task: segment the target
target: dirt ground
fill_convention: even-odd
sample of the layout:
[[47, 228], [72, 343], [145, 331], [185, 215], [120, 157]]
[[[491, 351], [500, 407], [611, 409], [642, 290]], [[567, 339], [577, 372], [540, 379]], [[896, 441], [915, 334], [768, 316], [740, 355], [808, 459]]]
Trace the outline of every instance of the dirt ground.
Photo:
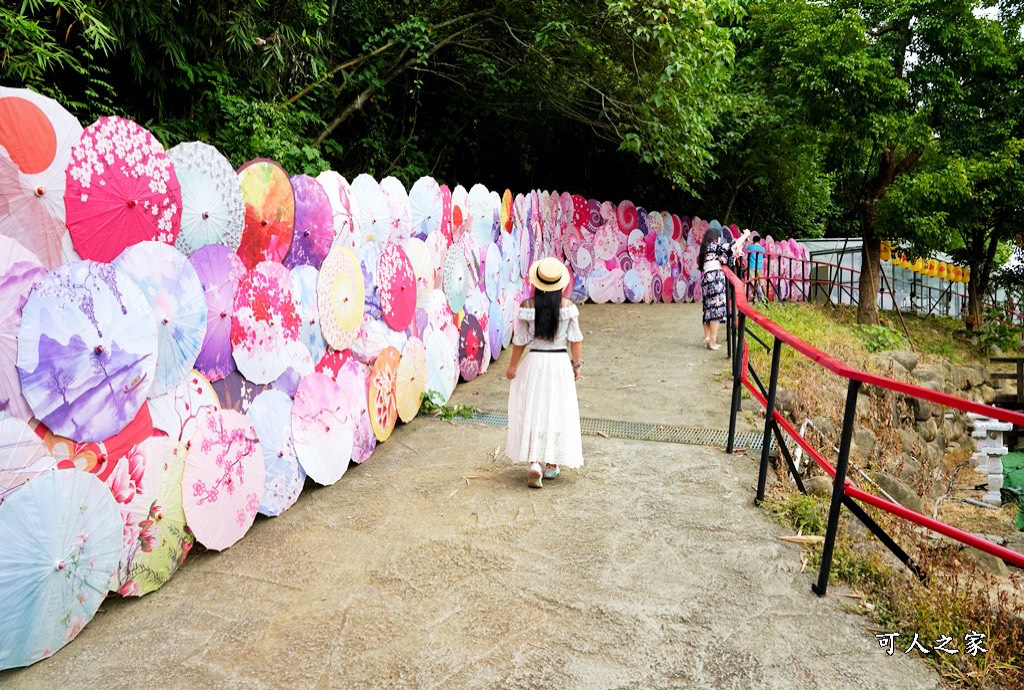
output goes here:
[[[492, 456], [504, 442], [504, 430], [432, 420], [419, 420], [400, 429], [365, 465], [351, 468], [334, 487], [309, 488], [293, 508], [277, 519], [259, 519], [248, 536], [225, 553], [195, 553], [166, 587], [139, 600], [110, 599], [78, 639], [50, 659], [25, 669], [0, 674], [0, 686], [7, 688], [376, 688], [671, 688], [837, 688], [940, 687], [937, 677], [922, 660], [882, 653], [865, 620], [844, 611], [839, 590], [822, 600], [810, 593], [811, 572], [799, 573], [798, 547], [775, 538], [785, 532], [751, 503], [757, 468], [752, 459], [711, 448], [584, 437], [587, 467], [550, 482], [541, 491], [526, 489], [524, 471]], [[586, 375], [579, 387], [584, 416], [724, 428], [728, 398], [725, 355], [700, 349], [699, 310], [692, 305], [585, 307]], [[457, 397], [484, 409], [505, 409], [504, 357], [482, 379], [463, 387]]]

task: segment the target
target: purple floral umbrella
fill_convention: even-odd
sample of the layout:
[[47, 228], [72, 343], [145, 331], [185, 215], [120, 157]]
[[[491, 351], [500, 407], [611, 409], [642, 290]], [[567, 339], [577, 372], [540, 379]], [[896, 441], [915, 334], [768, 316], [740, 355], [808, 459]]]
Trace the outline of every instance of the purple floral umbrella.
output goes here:
[[233, 371], [224, 378], [212, 383], [213, 388], [216, 393], [221, 407], [225, 409], [232, 409], [245, 414], [256, 397], [264, 391], [270, 389], [269, 385], [253, 383], [249, 381], [237, 371]]
[[206, 245], [188, 257], [198, 275], [206, 296], [207, 310], [207, 331], [194, 367], [212, 381], [218, 381], [235, 370], [230, 336], [235, 294], [239, 282], [246, 272], [243, 262], [234, 250], [222, 245]]
[[18, 368], [25, 397], [36, 416], [53, 432], [80, 442], [100, 442], [118, 433], [136, 417], [153, 382], [157, 363], [157, 328], [154, 313], [142, 291], [125, 274], [108, 264], [82, 261], [58, 267], [39, 283], [24, 307], [18, 347]]
[[39, 259], [14, 239], [0, 234], [0, 417], [4, 412], [25, 422], [32, 417], [32, 412], [22, 393], [21, 384], [16, 372], [17, 352], [17, 338], [21, 325], [22, 311], [32, 289], [45, 276], [46, 271]]
[[284, 261], [285, 267], [292, 268], [302, 265], [310, 265], [318, 270], [329, 252], [335, 237], [334, 213], [327, 193], [322, 185], [315, 179], [307, 175], [298, 175], [290, 178], [295, 198], [295, 225], [291, 248]]

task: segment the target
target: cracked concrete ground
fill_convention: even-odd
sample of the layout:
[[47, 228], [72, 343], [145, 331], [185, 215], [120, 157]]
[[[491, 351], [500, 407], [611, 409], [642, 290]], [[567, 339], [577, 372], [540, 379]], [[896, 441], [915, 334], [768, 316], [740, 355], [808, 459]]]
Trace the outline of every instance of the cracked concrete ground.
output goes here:
[[[751, 503], [757, 468], [753, 459], [712, 448], [584, 437], [585, 469], [564, 473], [539, 491], [526, 489], [524, 470], [491, 457], [504, 443], [504, 430], [432, 420], [420, 420], [399, 429], [364, 466], [353, 467], [334, 487], [308, 487], [295, 506], [278, 519], [259, 519], [248, 536], [225, 553], [194, 553], [166, 587], [139, 600], [110, 599], [78, 639], [47, 661], [0, 675], [3, 688], [334, 688], [673, 688], [940, 688], [938, 677], [920, 659], [882, 653], [863, 619], [845, 611], [839, 589], [823, 600], [810, 593], [811, 572], [799, 573], [799, 548], [776, 539], [786, 532]], [[700, 349], [699, 310], [695, 305], [587, 306], [584, 310], [586, 376], [579, 386], [583, 416], [725, 428], [728, 393], [725, 355]], [[461, 387], [456, 398], [484, 409], [505, 409], [504, 356], [482, 379]]]

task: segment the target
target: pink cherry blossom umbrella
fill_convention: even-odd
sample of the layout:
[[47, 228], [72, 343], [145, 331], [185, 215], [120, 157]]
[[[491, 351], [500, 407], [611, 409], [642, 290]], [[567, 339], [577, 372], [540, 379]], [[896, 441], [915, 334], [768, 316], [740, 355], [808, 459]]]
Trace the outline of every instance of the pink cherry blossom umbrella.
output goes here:
[[417, 294], [417, 284], [412, 265], [404, 251], [397, 245], [392, 243], [385, 248], [380, 260], [377, 280], [380, 297], [381, 312], [384, 320], [393, 330], [400, 331], [408, 327], [415, 313]]
[[85, 129], [78, 144], [73, 147], [67, 170], [67, 184], [65, 194], [68, 227], [76, 250], [84, 258], [104, 262], [110, 262], [127, 247], [145, 240], [154, 240], [174, 245], [179, 233], [182, 209], [181, 191], [173, 165], [159, 141], [147, 130], [132, 121], [117, 117], [104, 117]]
[[442, 216], [441, 220], [440, 231], [444, 236], [449, 246], [453, 239], [453, 216], [452, 195], [450, 190], [447, 185], [441, 184], [440, 188], [442, 203]]
[[389, 241], [402, 247], [412, 232], [412, 222], [409, 196], [401, 182], [393, 177], [388, 177], [380, 181], [380, 187], [385, 199], [388, 211], [387, 216], [389, 227]]
[[290, 272], [280, 264], [267, 261], [259, 264], [241, 279], [236, 293], [231, 333], [232, 351], [238, 370], [253, 383], [270, 383], [282, 375], [291, 363], [300, 360], [299, 352], [305, 350], [301, 342], [302, 323], [300, 306], [293, 290], [293, 282]]
[[302, 265], [310, 265], [319, 270], [331, 247], [335, 237], [334, 214], [327, 193], [317, 180], [307, 175], [299, 175], [289, 178], [294, 192], [295, 212], [295, 222], [291, 248], [283, 264], [290, 269]]
[[45, 267], [53, 268], [64, 262], [62, 246], [68, 235], [65, 206], [66, 169], [70, 158], [72, 146], [78, 142], [83, 130], [78, 120], [54, 100], [25, 89], [14, 89], [0, 86], [0, 233], [18, 241], [34, 254]]
[[205, 293], [207, 309], [207, 330], [195, 365], [197, 369], [212, 381], [218, 381], [235, 370], [235, 363], [232, 355], [231, 328], [235, 297], [239, 282], [246, 274], [245, 266], [237, 253], [228, 247], [214, 244], [202, 247], [189, 257], [189, 261], [195, 269]]
[[268, 159], [255, 159], [244, 164], [238, 171], [239, 179], [246, 205], [245, 224], [238, 252], [248, 270], [263, 261], [282, 261], [290, 250], [294, 232], [295, 214], [295, 199], [291, 183], [285, 170], [277, 163]]
[[347, 470], [352, 454], [354, 434], [354, 425], [350, 412], [344, 406], [344, 398], [340, 387], [329, 375], [313, 372], [302, 380], [295, 395], [291, 418], [296, 454], [302, 467], [309, 477], [319, 484], [326, 485], [334, 484]]
[[22, 393], [22, 387], [16, 369], [18, 346], [17, 340], [21, 324], [22, 312], [32, 290], [45, 275], [46, 271], [38, 258], [15, 240], [5, 236], [0, 236], [0, 414], [5, 413], [22, 420], [28, 420], [33, 416], [29, 405]]
[[183, 502], [186, 519], [197, 540], [211, 550], [224, 550], [238, 541], [250, 528], [259, 509], [265, 483], [264, 455], [255, 430], [244, 414], [233, 410], [220, 410], [207, 416], [194, 435], [185, 464], [182, 482]]
[[349, 358], [340, 367], [334, 377], [341, 391], [343, 407], [352, 418], [354, 431], [353, 439], [352, 460], [361, 464], [369, 458], [378, 443], [370, 418], [368, 405], [370, 386], [371, 368], [353, 358]]

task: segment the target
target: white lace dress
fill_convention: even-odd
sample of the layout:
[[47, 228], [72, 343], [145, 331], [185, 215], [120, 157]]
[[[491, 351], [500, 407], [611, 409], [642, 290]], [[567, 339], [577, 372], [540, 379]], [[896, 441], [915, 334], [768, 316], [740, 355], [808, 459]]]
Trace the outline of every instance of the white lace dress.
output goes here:
[[[509, 425], [505, 453], [513, 462], [551, 464], [572, 468], [583, 466], [578, 400], [569, 350], [569, 342], [582, 342], [583, 338], [578, 319], [579, 311], [577, 306], [571, 304], [560, 309], [559, 325], [553, 341], [534, 339], [535, 309], [523, 306], [518, 311], [513, 340], [514, 345], [529, 346], [510, 385], [508, 408]], [[540, 352], [543, 350], [566, 350], [566, 352]]]

